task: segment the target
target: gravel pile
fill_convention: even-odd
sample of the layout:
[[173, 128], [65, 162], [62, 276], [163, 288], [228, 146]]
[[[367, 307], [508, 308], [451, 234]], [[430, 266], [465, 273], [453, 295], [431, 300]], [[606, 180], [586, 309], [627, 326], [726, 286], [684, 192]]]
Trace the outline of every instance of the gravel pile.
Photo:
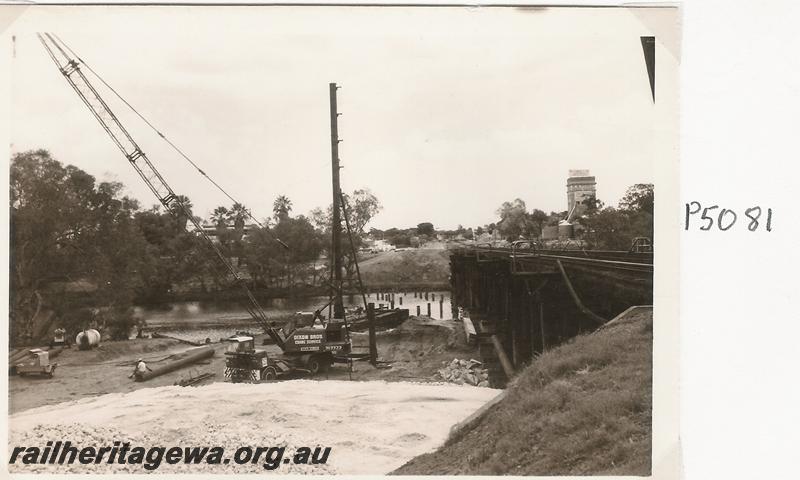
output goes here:
[[[285, 434], [277, 435], [255, 429], [254, 425], [243, 423], [238, 432], [229, 425], [204, 423], [176, 431], [160, 429], [155, 425], [149, 433], [124, 433], [115, 428], [77, 424], [40, 425], [29, 431], [10, 433], [9, 446], [35, 446], [42, 448], [48, 440], [69, 442], [79, 450], [85, 447], [113, 446], [115, 442], [130, 442], [130, 448], [143, 447], [146, 453], [151, 447], [204, 447], [219, 446], [224, 448], [224, 458], [230, 458], [229, 464], [185, 463], [168, 464], [164, 454], [156, 469], [145, 469], [145, 464], [153, 465], [153, 456], [148, 461], [147, 454], [141, 463], [131, 464], [107, 463], [109, 455], [105, 455], [100, 464], [81, 464], [77, 460], [72, 464], [56, 465], [26, 465], [19, 463], [21, 456], [17, 459], [17, 463], [8, 465], [11, 473], [83, 474], [112, 473], [137, 473], [248, 474], [296, 474], [329, 475], [338, 473], [333, 466], [324, 464], [310, 465], [297, 465], [292, 462], [280, 464], [277, 468], [270, 470], [264, 468], [265, 455], [256, 463], [238, 464], [232, 459], [236, 451], [241, 446], [286, 447], [282, 459], [290, 458], [298, 446], [314, 447]], [[131, 452], [125, 456], [130, 459]]]
[[451, 362], [445, 363], [445, 367], [438, 370], [438, 374], [444, 381], [461, 385], [465, 384], [480, 387], [489, 387], [489, 374], [487, 369], [481, 368], [482, 363], [474, 359], [466, 360], [454, 358]]
[[[54, 465], [21, 465], [21, 458], [8, 466], [16, 473], [204, 473], [208, 474], [249, 473], [341, 475], [387, 474], [417, 455], [434, 450], [445, 441], [453, 424], [461, 421], [498, 394], [496, 390], [465, 385], [372, 381], [368, 382], [290, 380], [263, 384], [235, 384], [219, 382], [195, 388], [168, 386], [140, 389], [127, 393], [113, 393], [22, 411], [9, 416], [9, 453], [14, 446], [45, 448], [47, 441], [69, 441], [76, 447], [113, 447], [115, 441], [129, 443], [147, 450], [152, 447], [222, 447], [229, 464], [167, 464], [165, 454], [158, 470], [145, 470], [142, 464], [108, 465], [108, 454], [100, 464], [62, 466]], [[256, 463], [238, 465], [232, 458], [239, 447], [279, 447], [286, 447], [281, 463], [273, 470], [264, 469], [265, 454]], [[326, 464], [294, 464], [294, 455], [299, 447], [331, 447]]]

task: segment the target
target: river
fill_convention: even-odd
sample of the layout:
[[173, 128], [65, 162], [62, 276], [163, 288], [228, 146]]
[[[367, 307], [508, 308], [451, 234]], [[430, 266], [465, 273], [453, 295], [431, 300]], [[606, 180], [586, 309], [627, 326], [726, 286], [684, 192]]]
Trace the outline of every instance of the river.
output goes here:
[[[203, 342], [206, 338], [215, 341], [241, 331], [259, 332], [259, 328], [250, 318], [244, 303], [237, 301], [224, 302], [190, 301], [188, 302], [173, 302], [160, 307], [146, 306], [138, 306], [133, 309], [135, 317], [146, 321], [147, 326], [144, 333], [156, 331], [162, 334], [197, 342]], [[421, 315], [427, 315], [429, 303], [432, 318], [452, 319], [449, 291], [437, 291], [428, 293], [428, 300], [423, 293], [405, 292], [395, 293], [395, 308], [408, 308], [410, 315], [416, 315], [418, 306]], [[308, 297], [304, 298], [276, 298], [262, 301], [261, 305], [268, 318], [277, 320], [288, 317], [299, 311], [312, 312], [323, 307], [328, 301], [328, 297]], [[373, 293], [367, 295], [367, 301], [375, 304], [376, 309], [382, 306], [389, 308], [390, 304], [389, 297]], [[344, 306], [364, 306], [360, 295], [349, 295], [344, 297]]]

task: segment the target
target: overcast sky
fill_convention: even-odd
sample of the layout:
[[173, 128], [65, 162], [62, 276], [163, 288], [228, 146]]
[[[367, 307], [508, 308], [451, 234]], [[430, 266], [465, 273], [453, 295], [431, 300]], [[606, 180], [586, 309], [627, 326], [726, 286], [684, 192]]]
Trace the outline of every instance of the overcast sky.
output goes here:
[[[262, 218], [271, 215], [273, 198], [282, 194], [292, 199], [296, 215], [331, 202], [328, 82], [340, 83], [339, 100], [343, 190], [369, 187], [385, 207], [370, 227], [410, 227], [427, 220], [439, 228], [482, 225], [496, 220], [495, 211], [503, 201], [522, 198], [529, 208], [566, 211], [566, 178], [569, 169], [589, 169], [597, 179], [598, 198], [614, 206], [630, 184], [653, 182], [655, 111], [648, 83], [639, 36], [674, 32], [674, 9], [631, 12], [625, 9], [399, 8], [143, 8], [34, 8], [29, 8], [10, 26], [16, 37], [12, 76], [12, 153], [44, 147], [63, 163], [74, 164], [102, 180], [118, 180], [146, 207], [157, 202], [51, 62], [33, 32], [52, 30], [210, 175]], [[176, 192], [190, 196], [197, 214], [207, 217], [215, 206], [229, 203], [109, 93], [105, 98]], [[657, 44], [659, 76], [678, 63], [662, 61], [670, 53]]]

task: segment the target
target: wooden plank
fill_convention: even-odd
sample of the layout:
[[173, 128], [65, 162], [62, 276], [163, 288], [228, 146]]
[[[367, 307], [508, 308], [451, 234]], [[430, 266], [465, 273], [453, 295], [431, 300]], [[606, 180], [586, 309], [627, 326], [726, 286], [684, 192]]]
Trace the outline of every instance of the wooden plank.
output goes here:
[[477, 334], [474, 325], [472, 321], [469, 317], [465, 315], [466, 316], [462, 316], [462, 321], [467, 341], [468, 344], [473, 344], [477, 338]]

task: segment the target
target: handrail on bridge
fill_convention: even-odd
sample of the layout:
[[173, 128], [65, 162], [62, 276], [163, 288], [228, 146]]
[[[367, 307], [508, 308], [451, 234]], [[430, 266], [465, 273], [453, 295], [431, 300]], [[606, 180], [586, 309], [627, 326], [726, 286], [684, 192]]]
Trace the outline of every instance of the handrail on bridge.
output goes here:
[[648, 237], [635, 237], [632, 242], [629, 253], [653, 253], [653, 245], [652, 240]]
[[527, 250], [531, 252], [524, 255], [524, 257], [533, 257], [539, 255], [539, 246], [534, 240], [517, 240], [511, 243], [511, 274], [518, 274], [517, 264], [518, 252], [527, 244]]
[[487, 242], [483, 242], [474, 245], [475, 253], [476, 257], [476, 261], [479, 262], [483, 261], [480, 256], [480, 252], [481, 252], [480, 248], [483, 244], [484, 245], [489, 248], [492, 248], [493, 246], [491, 243]]

